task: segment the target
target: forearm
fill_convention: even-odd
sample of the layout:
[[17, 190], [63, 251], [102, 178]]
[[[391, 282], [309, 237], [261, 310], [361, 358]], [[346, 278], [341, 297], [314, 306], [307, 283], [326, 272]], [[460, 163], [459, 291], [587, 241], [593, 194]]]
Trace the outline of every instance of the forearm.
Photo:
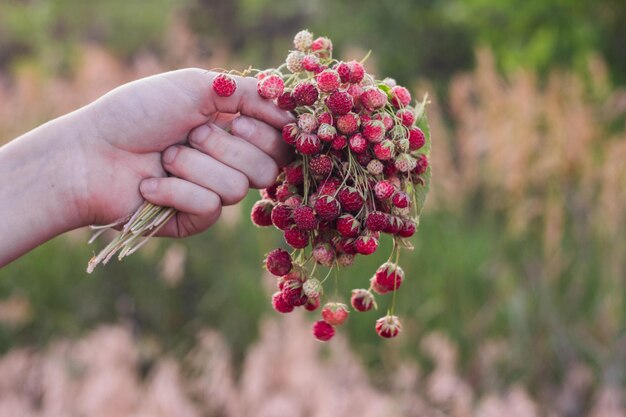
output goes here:
[[80, 172], [84, 172], [76, 147], [80, 145], [78, 138], [81, 133], [75, 120], [80, 117], [79, 111], [52, 121], [29, 132], [0, 148], [0, 267], [6, 264], [42, 243], [64, 232], [80, 226], [81, 219], [75, 194], [76, 186], [73, 181], [82, 179]]

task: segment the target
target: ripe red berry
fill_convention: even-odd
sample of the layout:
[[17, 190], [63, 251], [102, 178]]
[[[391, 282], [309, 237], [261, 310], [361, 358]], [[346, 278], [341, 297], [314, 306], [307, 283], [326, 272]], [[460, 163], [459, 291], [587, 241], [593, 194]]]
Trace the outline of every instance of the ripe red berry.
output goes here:
[[284, 233], [284, 237], [287, 244], [288, 244], [295, 249], [302, 249], [308, 246], [309, 242], [309, 236], [307, 232], [298, 228], [297, 226], [293, 225], [288, 228]]
[[374, 232], [381, 231], [385, 230], [389, 222], [388, 214], [384, 213], [380, 211], [374, 211], [369, 213], [366, 219], [366, 225], [369, 230]]
[[375, 274], [375, 279], [377, 284], [388, 291], [394, 291], [398, 289], [401, 285], [404, 279], [404, 272], [402, 268], [397, 265], [390, 263], [391, 262], [386, 262], [378, 268]]
[[273, 202], [267, 199], [263, 199], [256, 202], [253, 206], [251, 212], [251, 219], [254, 225], [261, 227], [272, 226], [271, 214], [273, 207]]
[[324, 321], [333, 326], [337, 326], [343, 324], [347, 320], [349, 313], [348, 307], [342, 303], [330, 302], [325, 305], [322, 309], [322, 317]]
[[348, 238], [352, 238], [357, 237], [360, 233], [360, 223], [353, 215], [349, 214], [345, 214], [340, 216], [337, 220], [336, 225], [337, 230], [341, 236]]
[[237, 86], [236, 82], [234, 78], [227, 74], [219, 74], [212, 80], [212, 85], [213, 89], [218, 96], [223, 97], [228, 97], [232, 95], [236, 90]]
[[316, 200], [315, 205], [315, 210], [319, 218], [326, 221], [330, 221], [335, 219], [340, 215], [341, 209], [339, 201], [330, 195], [322, 195]]
[[360, 95], [359, 100], [362, 105], [366, 110], [370, 111], [374, 111], [382, 108], [386, 105], [388, 100], [387, 95], [383, 91], [376, 87], [366, 87]]
[[333, 48], [332, 42], [329, 38], [325, 37], [319, 37], [315, 39], [311, 45], [311, 50], [315, 53], [322, 58], [329, 58]]
[[282, 137], [284, 141], [288, 144], [293, 145], [295, 145], [297, 137], [299, 131], [298, 127], [296, 123], [289, 123], [285, 125], [284, 125], [282, 129]]
[[349, 146], [352, 151], [357, 154], [362, 154], [367, 150], [368, 146], [368, 141], [360, 133], [356, 133], [350, 137], [349, 142]]
[[329, 324], [322, 320], [318, 320], [320, 321], [315, 322], [313, 326], [313, 334], [316, 339], [322, 341], [328, 341], [333, 337], [335, 333], [335, 329]]
[[340, 190], [337, 197], [342, 207], [345, 211], [354, 213], [360, 210], [364, 203], [364, 199], [362, 195], [356, 188], [352, 187], [345, 187]]
[[394, 107], [399, 108], [405, 107], [409, 105], [411, 101], [411, 95], [409, 91], [405, 87], [401, 86], [395, 86], [391, 88], [392, 99], [392, 103]]
[[420, 154], [417, 160], [416, 166], [413, 172], [413, 173], [417, 175], [421, 175], [425, 173], [429, 165], [428, 157], [424, 154]]
[[307, 311], [313, 311], [317, 310], [320, 306], [321, 302], [320, 303], [320, 298], [319, 296], [317, 297], [309, 297], [304, 307]]
[[363, 80], [365, 72], [363, 65], [356, 61], [349, 61], [348, 65], [350, 69], [350, 73], [349, 82], [353, 84], [358, 84]]
[[296, 147], [298, 151], [304, 155], [313, 155], [318, 153], [321, 149], [322, 145], [320, 140], [318, 136], [312, 133], [301, 132], [298, 136], [296, 140]]
[[281, 77], [275, 74], [268, 75], [257, 83], [257, 88], [258, 94], [262, 97], [266, 99], [276, 99], [283, 93], [284, 89], [284, 83]]
[[306, 304], [308, 298], [303, 291], [303, 283], [298, 280], [289, 280], [284, 282], [283, 288], [281, 290], [283, 300], [288, 304], [295, 307], [301, 306]]
[[385, 200], [390, 198], [396, 191], [395, 187], [387, 180], [379, 180], [374, 186], [374, 192], [377, 199], [381, 200]]
[[337, 134], [335, 127], [329, 124], [325, 123], [321, 123], [318, 128], [317, 133], [318, 137], [324, 142], [331, 142], [336, 138]]
[[292, 93], [295, 99], [298, 106], [309, 106], [314, 104], [317, 100], [319, 96], [319, 93], [316, 87], [310, 82], [302, 82], [296, 85]]
[[285, 175], [285, 180], [288, 184], [292, 185], [297, 186], [303, 183], [304, 179], [303, 169], [301, 161], [294, 161], [288, 165], [283, 168]]
[[405, 220], [402, 225], [400, 229], [397, 233], [400, 237], [407, 238], [408, 238], [414, 235], [416, 231], [416, 223], [411, 220]]
[[378, 246], [378, 239], [372, 236], [367, 235], [365, 236], [359, 236], [355, 241], [355, 247], [358, 253], [364, 255], [369, 255], [373, 253], [377, 250]]
[[376, 321], [375, 329], [378, 335], [385, 338], [392, 338], [397, 336], [401, 332], [402, 328], [401, 324], [397, 316], [388, 315], [381, 318]]
[[297, 191], [297, 188], [288, 183], [284, 182], [282, 184], [278, 186], [276, 192], [276, 196], [279, 202], [284, 202], [289, 198], [294, 195]]
[[360, 127], [360, 117], [355, 113], [351, 112], [338, 117], [336, 124], [337, 130], [341, 133], [346, 135], [350, 135], [358, 131]]
[[376, 120], [371, 120], [362, 123], [362, 133], [365, 138], [369, 141], [373, 143], [377, 143], [381, 142], [384, 138], [385, 134], [385, 128], [383, 122]]
[[331, 125], [335, 124], [334, 123], [332, 114], [329, 112], [326, 111], [319, 114], [318, 119], [318, 123], [321, 125], [323, 123]]
[[413, 127], [409, 129], [409, 150], [414, 151], [419, 149], [423, 147], [425, 143], [425, 136], [422, 130], [418, 127]]
[[326, 100], [326, 104], [329, 110], [335, 115], [344, 115], [350, 112], [353, 106], [353, 100], [352, 96], [345, 92], [341, 91], [334, 91]]
[[387, 225], [386, 226], [383, 231], [385, 233], [391, 234], [393, 235], [398, 234], [403, 226], [403, 220], [396, 216], [389, 216]]
[[295, 208], [293, 212], [293, 217], [295, 224], [300, 230], [305, 231], [311, 231], [317, 228], [318, 224], [318, 220], [315, 215], [313, 208], [306, 206], [300, 206]]
[[265, 262], [266, 267], [269, 272], [276, 276], [281, 276], [285, 275], [289, 273], [292, 267], [292, 262], [290, 254], [286, 251], [282, 249], [278, 248], [268, 253]]
[[293, 209], [285, 204], [278, 204], [272, 209], [271, 216], [271, 220], [275, 227], [281, 230], [286, 230], [293, 225], [293, 216], [292, 218]]
[[374, 297], [368, 290], [362, 289], [353, 289], [351, 297], [351, 304], [354, 309], [360, 312], [364, 312], [368, 311], [375, 306], [375, 301]]
[[387, 131], [391, 130], [394, 126], [394, 121], [392, 117], [388, 114], [383, 112], [379, 112], [374, 115], [374, 119], [377, 120], [381, 121], [385, 127], [386, 132]]
[[327, 243], [318, 243], [313, 249], [312, 254], [314, 259], [320, 264], [327, 267], [332, 267], [335, 259], [335, 252], [333, 248]]
[[374, 145], [373, 150], [376, 158], [382, 161], [390, 160], [394, 156], [395, 146], [391, 140], [386, 139], [381, 142]]
[[305, 56], [304, 56], [302, 60], [302, 66], [306, 71], [313, 72], [317, 72], [320, 67], [321, 66], [319, 58], [314, 55], [310, 54]]
[[410, 202], [409, 197], [407, 193], [402, 191], [397, 191], [393, 196], [392, 201], [393, 205], [398, 208], [404, 208], [408, 207]]
[[330, 93], [337, 90], [340, 85], [340, 78], [338, 74], [335, 70], [330, 69], [326, 69], [315, 76], [319, 90], [324, 93]]
[[333, 169], [333, 165], [332, 158], [327, 155], [317, 155], [312, 157], [309, 163], [310, 169], [313, 174], [320, 177], [327, 177], [331, 173]]
[[292, 305], [287, 303], [282, 296], [282, 292], [278, 291], [272, 295], [272, 305], [275, 310], [280, 313], [288, 313], [293, 311], [294, 310], [294, 306]]
[[339, 150], [343, 149], [347, 146], [348, 142], [346, 137], [342, 135], [338, 136], [336, 136], [333, 140], [331, 144], [331, 148], [334, 150]]
[[277, 100], [277, 104], [279, 108], [283, 110], [290, 111], [294, 110], [297, 106], [297, 105], [296, 101], [291, 92], [285, 92], [279, 96]]
[[390, 291], [384, 287], [380, 286], [376, 281], [376, 280], [375, 276], [372, 276], [370, 280], [371, 289], [376, 293], [380, 295], [382, 295], [386, 294]]
[[413, 109], [410, 107], [405, 107], [407, 108], [400, 109], [396, 114], [397, 117], [399, 117], [403, 125], [407, 127], [411, 127], [415, 122], [415, 115]]

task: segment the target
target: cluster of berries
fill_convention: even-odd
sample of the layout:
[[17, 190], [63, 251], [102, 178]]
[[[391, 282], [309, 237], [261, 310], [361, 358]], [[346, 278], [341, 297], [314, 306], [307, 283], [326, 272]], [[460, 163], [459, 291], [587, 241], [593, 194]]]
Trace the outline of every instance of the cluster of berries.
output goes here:
[[[309, 312], [320, 308], [325, 282], [336, 268], [350, 266], [357, 255], [370, 255], [377, 250], [381, 233], [391, 235], [394, 244], [389, 260], [380, 266], [370, 281], [369, 289], [352, 289], [351, 307], [362, 313], [377, 307], [374, 294], [395, 293], [404, 281], [404, 272], [398, 264], [400, 249], [411, 246], [407, 239], [414, 234], [429, 184], [430, 172], [428, 157], [430, 146], [429, 133], [424, 109], [426, 99], [412, 107], [410, 91], [388, 78], [381, 81], [368, 74], [360, 61], [341, 62], [332, 58], [332, 41], [325, 37], [315, 38], [305, 29], [294, 37], [294, 47], [281, 67], [257, 73], [258, 92], [261, 97], [275, 101], [280, 108], [292, 112], [298, 119], [282, 128], [283, 139], [296, 150], [296, 159], [283, 169], [274, 185], [261, 191], [262, 199], [254, 204], [251, 214], [252, 222], [258, 226], [274, 226], [283, 232], [285, 241], [293, 250], [275, 249], [266, 256], [265, 265], [268, 271], [278, 277], [278, 290], [272, 297], [272, 305], [279, 313], [287, 313], [302, 305]], [[327, 341], [335, 335], [335, 327], [342, 324], [349, 315], [349, 306], [338, 302], [328, 302], [321, 309], [322, 319], [314, 323], [313, 334], [318, 340]], [[386, 315], [376, 321], [375, 330], [381, 337], [390, 338], [397, 336], [402, 328], [398, 317], [394, 315], [395, 302], [395, 297]], [[223, 74], [215, 78], [213, 86], [217, 94], [228, 96], [236, 90], [233, 77]], [[318, 264], [329, 270], [321, 280], [315, 277]]]

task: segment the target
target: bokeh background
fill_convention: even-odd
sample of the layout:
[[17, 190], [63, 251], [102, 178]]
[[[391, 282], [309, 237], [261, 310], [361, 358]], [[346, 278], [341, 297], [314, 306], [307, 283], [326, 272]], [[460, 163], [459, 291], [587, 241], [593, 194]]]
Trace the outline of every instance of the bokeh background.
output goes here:
[[[279, 66], [290, 48], [293, 35], [302, 28], [333, 38], [336, 57], [362, 57], [371, 49], [368, 70], [408, 85], [416, 98], [429, 92], [434, 180], [412, 253], [402, 256], [408, 279], [397, 295], [405, 332], [394, 341], [382, 341], [373, 332], [373, 323], [390, 302], [383, 296], [380, 311], [354, 315], [329, 345], [313, 341], [308, 328], [317, 315], [278, 316], [268, 304], [272, 280], [260, 268], [264, 252], [282, 243], [279, 232], [252, 228], [247, 215], [258, 194], [252, 191], [243, 204], [226, 210], [219, 225], [192, 239], [156, 241], [122, 263], [113, 262], [88, 277], [85, 263], [106, 239], [88, 247], [89, 230], [79, 230], [58, 238], [0, 270], [0, 416], [392, 416], [626, 416], [626, 162], [626, 3], [621, 0], [395, 0], [390, 2], [369, 0], [112, 0], [96, 2], [77, 0], [3, 0], [0, 4], [0, 144], [42, 123], [87, 103], [116, 86], [140, 77], [185, 66], [235, 68]], [[364, 286], [385, 255], [384, 249], [341, 274], [343, 291]]]

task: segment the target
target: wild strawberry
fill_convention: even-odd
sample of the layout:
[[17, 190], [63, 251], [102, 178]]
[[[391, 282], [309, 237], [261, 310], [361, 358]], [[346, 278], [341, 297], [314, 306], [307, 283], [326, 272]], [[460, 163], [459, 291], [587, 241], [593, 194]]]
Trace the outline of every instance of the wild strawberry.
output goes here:
[[284, 201], [285, 205], [294, 209], [302, 204], [303, 198], [299, 195], [292, 195]]
[[310, 159], [309, 163], [309, 167], [312, 173], [317, 176], [322, 177], [327, 177], [331, 173], [333, 169], [333, 165], [332, 158], [327, 155], [316, 155]]
[[348, 65], [350, 69], [350, 73], [349, 82], [353, 84], [357, 84], [361, 82], [363, 80], [365, 72], [363, 65], [356, 61], [349, 61]]
[[302, 184], [304, 179], [303, 172], [302, 161], [294, 161], [288, 165], [283, 168], [285, 175], [285, 181], [289, 184], [296, 186]]
[[277, 104], [279, 108], [283, 110], [290, 111], [294, 110], [297, 106], [297, 104], [291, 92], [283, 92], [277, 99]]
[[273, 207], [273, 202], [267, 199], [263, 199], [256, 202], [253, 206], [251, 212], [251, 219], [254, 225], [261, 227], [272, 226], [271, 214]]
[[337, 130], [341, 133], [346, 135], [350, 135], [358, 131], [360, 127], [360, 121], [359, 117], [356, 113], [350, 112], [338, 117], [336, 124]]
[[315, 278], [307, 279], [303, 284], [303, 290], [305, 295], [309, 298], [319, 298], [322, 293], [323, 289], [321, 284], [319, 280]]
[[405, 107], [409, 105], [411, 101], [411, 95], [409, 91], [405, 87], [399, 86], [395, 86], [391, 88], [392, 99], [392, 103], [394, 107], [399, 108]]
[[379, 180], [374, 186], [374, 192], [376, 196], [379, 200], [385, 200], [389, 198], [393, 195], [396, 190], [394, 186], [390, 182], [386, 180]]
[[355, 239], [341, 238], [343, 239], [338, 239], [332, 241], [335, 246], [337, 251], [352, 255], [356, 255], [358, 252], [355, 245]]
[[284, 182], [284, 183], [278, 186], [276, 192], [276, 196], [278, 201], [281, 202], [285, 202], [288, 198], [292, 196], [297, 192], [297, 188], [294, 186], [290, 184]]
[[394, 163], [396, 168], [401, 172], [405, 173], [411, 171], [416, 168], [417, 162], [410, 154], [403, 153], [403, 154], [398, 155], [395, 159]]
[[398, 289], [401, 285], [404, 279], [404, 272], [401, 267], [391, 263], [390, 262], [386, 262], [378, 268], [375, 274], [375, 279], [377, 284], [388, 291], [394, 291]]
[[331, 125], [326, 123], [323, 123], [319, 125], [317, 132], [318, 137], [324, 142], [332, 142], [336, 136], [337, 134], [335, 127]]
[[383, 231], [387, 226], [389, 222], [388, 215], [380, 211], [374, 211], [369, 213], [366, 219], [366, 225], [369, 230], [374, 232], [379, 231]]
[[315, 203], [315, 210], [319, 218], [326, 221], [330, 221], [333, 220], [339, 216], [341, 209], [339, 201], [332, 196], [328, 195], [321, 195]]
[[394, 206], [400, 208], [405, 208], [409, 206], [409, 198], [408, 194], [402, 191], [397, 191], [393, 196], [392, 201]]
[[369, 152], [364, 152], [359, 154], [358, 155], [357, 153], [356, 158], [358, 162], [362, 167], [366, 167], [372, 159], [372, 157]]
[[373, 159], [368, 163], [367, 168], [368, 172], [373, 175], [377, 176], [381, 174], [382, 174], [384, 167], [383, 163], [377, 159]]
[[294, 224], [292, 215], [293, 209], [284, 204], [279, 203], [272, 209], [271, 216], [271, 220], [275, 227], [281, 230], [287, 230], [290, 226]]
[[414, 110], [410, 107], [405, 107], [407, 108], [400, 109], [396, 114], [397, 117], [399, 117], [403, 125], [407, 127], [411, 127], [415, 122], [415, 115]]
[[344, 115], [350, 112], [353, 106], [353, 98], [348, 93], [341, 91], [334, 91], [326, 100], [326, 104], [328, 108], [332, 114], [337, 115]]
[[324, 123], [332, 126], [334, 123], [332, 113], [326, 111], [319, 114], [318, 118], [318, 122], [320, 125]]
[[395, 146], [391, 140], [386, 139], [381, 142], [374, 145], [373, 150], [376, 158], [382, 161], [390, 160], [394, 156]]
[[307, 301], [307, 297], [303, 291], [303, 283], [299, 281], [293, 280], [286, 281], [281, 291], [283, 300], [288, 304], [296, 307], [304, 305]]
[[281, 276], [285, 275], [290, 272], [292, 266], [292, 262], [290, 254], [286, 251], [282, 249], [278, 248], [268, 253], [265, 262], [266, 267], [269, 272], [276, 276]]
[[318, 57], [314, 55], [310, 54], [305, 56], [304, 55], [302, 62], [303, 69], [310, 72], [314, 72], [318, 71], [321, 65]]
[[383, 91], [376, 87], [366, 87], [360, 95], [360, 102], [366, 110], [370, 111], [374, 111], [383, 108], [387, 103], [387, 95]]
[[317, 154], [321, 149], [321, 142], [318, 137], [318, 136], [312, 133], [307, 133], [303, 132], [298, 135], [296, 142], [296, 147], [299, 152], [304, 155], [310, 155]]
[[302, 30], [295, 35], [294, 40], [294, 46], [298, 51], [305, 52], [310, 49], [313, 42], [313, 35], [307, 30]]
[[320, 341], [327, 341], [331, 339], [334, 335], [335, 331], [334, 327], [322, 320], [319, 320], [314, 323], [312, 331], [315, 338]]
[[320, 306], [321, 302], [320, 303], [320, 298], [319, 296], [317, 297], [309, 297], [304, 307], [307, 311], [313, 311], [317, 310]]
[[392, 178], [396, 176], [398, 172], [396, 168], [393, 160], [388, 160], [390, 161], [386, 161], [383, 172], [383, 176], [386, 178]]
[[369, 141], [373, 143], [377, 143], [381, 142], [384, 138], [385, 134], [385, 128], [382, 122], [377, 120], [370, 120], [362, 123], [362, 133], [365, 138]]
[[409, 150], [414, 151], [419, 149], [423, 147], [425, 143], [425, 136], [422, 130], [418, 127], [413, 127], [409, 129]]
[[337, 220], [336, 224], [336, 228], [340, 235], [347, 238], [352, 238], [357, 237], [360, 233], [360, 223], [353, 215], [349, 214], [345, 214], [340, 216]]
[[314, 40], [311, 46], [311, 50], [315, 53], [322, 58], [329, 58], [333, 48], [332, 42], [329, 38], [325, 37], [319, 37]]
[[424, 154], [420, 154], [417, 159], [416, 166], [414, 169], [413, 173], [419, 176], [425, 173], [429, 165], [428, 157]]
[[295, 99], [298, 106], [306, 106], [313, 105], [317, 100], [319, 96], [319, 93], [316, 87], [310, 82], [304, 82], [299, 83], [295, 86], [292, 93]]
[[378, 246], [378, 239], [372, 236], [367, 235], [363, 236], [359, 236], [355, 241], [355, 247], [358, 253], [362, 255], [369, 255], [373, 253], [377, 250]]
[[348, 307], [342, 303], [330, 302], [325, 305], [322, 309], [321, 314], [324, 321], [333, 326], [337, 326], [344, 323], [348, 317], [349, 313]]
[[351, 304], [353, 308], [357, 311], [361, 312], [365, 312], [371, 310], [371, 308], [375, 306], [375, 301], [374, 297], [368, 290], [362, 289], [353, 289], [351, 297]]
[[295, 249], [302, 249], [308, 246], [309, 242], [309, 236], [307, 232], [298, 228], [297, 226], [293, 225], [284, 231], [284, 236], [286, 243]]
[[360, 133], [356, 133], [350, 137], [349, 142], [349, 146], [351, 150], [355, 153], [360, 154], [364, 153], [368, 147], [368, 142]]
[[385, 233], [393, 235], [398, 234], [403, 226], [403, 220], [396, 216], [389, 216], [388, 221], [383, 231]]
[[360, 210], [364, 203], [364, 199], [362, 195], [356, 188], [352, 187], [345, 187], [340, 190], [337, 197], [342, 207], [345, 211], [354, 213]]
[[282, 137], [284, 141], [288, 144], [293, 145], [296, 143], [297, 136], [299, 132], [298, 127], [296, 123], [289, 123], [285, 125], [284, 125], [282, 129]]
[[385, 287], [383, 287], [379, 285], [376, 281], [375, 276], [373, 276], [370, 280], [371, 289], [376, 293], [380, 295], [384, 295], [388, 293], [390, 291]]
[[313, 208], [306, 206], [300, 206], [295, 208], [293, 212], [293, 217], [295, 224], [300, 230], [305, 231], [311, 231], [317, 228], [318, 224], [318, 220], [315, 215]]
[[342, 267], [347, 267], [351, 266], [354, 262], [355, 256], [354, 254], [340, 253], [337, 257], [337, 264]]
[[374, 115], [374, 119], [377, 120], [381, 121], [385, 127], [386, 132], [387, 131], [391, 130], [394, 126], [394, 121], [392, 117], [388, 114], [385, 112], [379, 112]]
[[339, 150], [343, 149], [347, 146], [348, 142], [346, 137], [342, 135], [338, 136], [336, 136], [333, 140], [331, 144], [331, 148], [334, 150]]
[[219, 74], [213, 79], [212, 84], [213, 89], [218, 96], [223, 97], [228, 97], [232, 95], [236, 90], [237, 86], [236, 82], [234, 78], [227, 74]]
[[262, 97], [266, 99], [276, 99], [283, 93], [284, 89], [284, 83], [281, 77], [275, 74], [273, 74], [264, 78], [258, 82], [257, 87], [258, 94]]
[[333, 263], [335, 259], [335, 252], [333, 248], [327, 243], [318, 243], [313, 249], [312, 253], [315, 260], [320, 264], [327, 267], [332, 267]]
[[269, 187], [259, 190], [261, 198], [270, 200], [273, 202], [277, 201], [276, 200], [276, 190], [278, 186], [281, 184], [277, 182]]
[[408, 238], [414, 235], [416, 231], [416, 223], [411, 220], [405, 220], [402, 225], [402, 226], [397, 234], [401, 237], [406, 238]]
[[303, 71], [302, 61], [305, 55], [302, 51], [293, 51], [288, 54], [286, 61], [286, 65], [289, 71], [293, 73], [298, 73]]
[[330, 69], [326, 69], [315, 76], [319, 90], [324, 93], [330, 93], [335, 91], [339, 88], [340, 84], [340, 78], [338, 74], [335, 70]]
[[349, 81], [350, 75], [350, 68], [348, 64], [344, 62], [339, 62], [334, 68], [337, 72], [340, 77], [340, 79], [342, 83], [346, 83]]
[[280, 313], [288, 313], [293, 311], [294, 310], [294, 306], [285, 302], [284, 298], [282, 296], [282, 292], [278, 291], [272, 295], [272, 305], [275, 310]]
[[378, 335], [384, 338], [392, 338], [397, 336], [401, 332], [402, 328], [401, 324], [397, 316], [388, 315], [381, 318], [376, 321], [375, 329]]
[[317, 119], [313, 114], [309, 113], [304, 113], [300, 115], [299, 114], [297, 123], [299, 128], [306, 133], [310, 133], [314, 131], [317, 127]]
[[318, 189], [318, 193], [321, 195], [333, 195], [337, 190], [341, 182], [338, 178], [332, 177], [326, 180], [319, 185]]

